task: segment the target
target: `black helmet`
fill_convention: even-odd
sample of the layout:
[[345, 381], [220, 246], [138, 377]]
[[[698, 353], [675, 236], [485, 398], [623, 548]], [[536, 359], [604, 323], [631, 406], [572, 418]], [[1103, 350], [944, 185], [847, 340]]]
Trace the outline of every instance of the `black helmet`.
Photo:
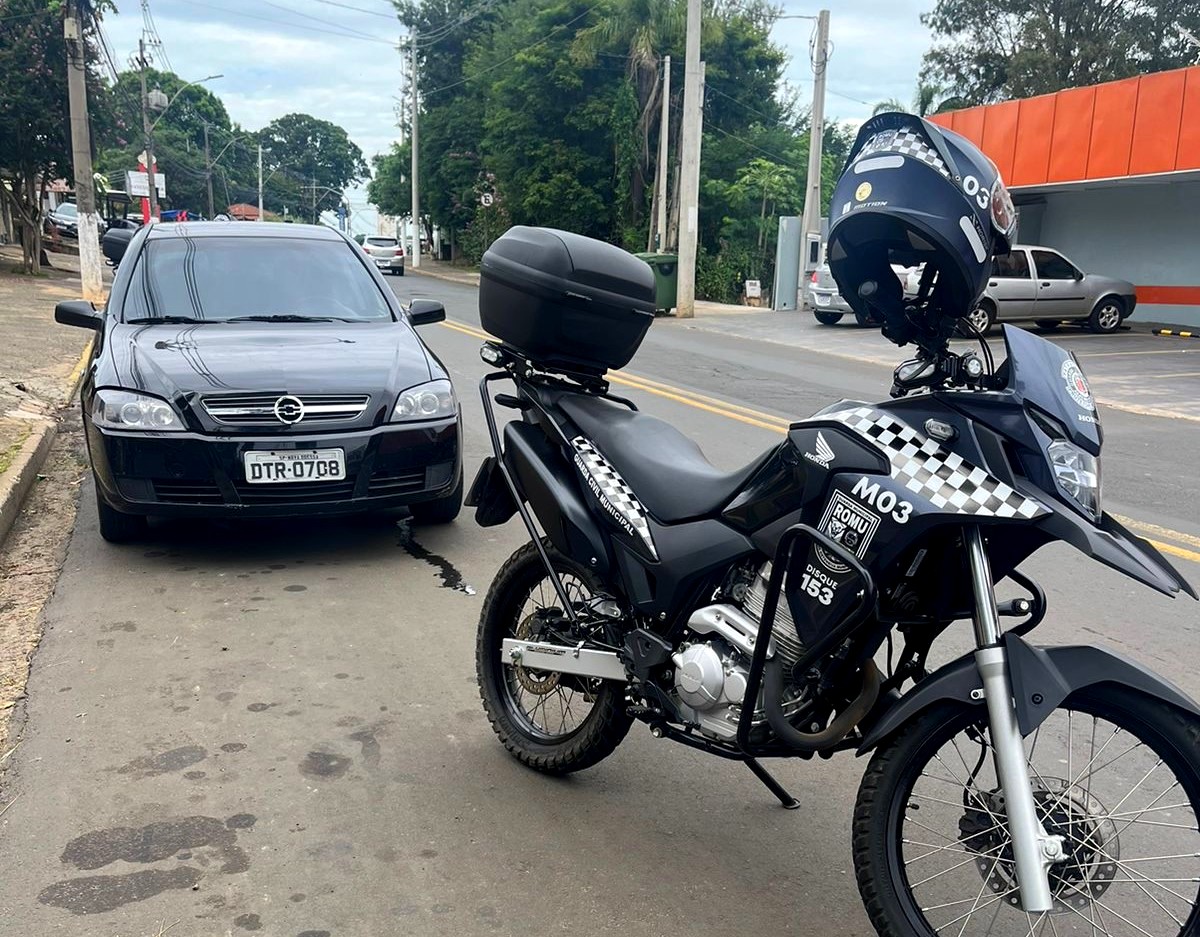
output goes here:
[[[901, 344], [925, 330], [943, 331], [937, 320], [952, 322], [969, 314], [982, 293], [991, 270], [991, 257], [1009, 251], [1016, 224], [1013, 202], [995, 165], [970, 141], [917, 116], [901, 113], [884, 113], [871, 118], [861, 128], [831, 199], [828, 262], [841, 294], [858, 314], [887, 324], [884, 334]], [[908, 266], [925, 265], [919, 301], [921, 316], [906, 315], [902, 287], [890, 267], [892, 263]]]

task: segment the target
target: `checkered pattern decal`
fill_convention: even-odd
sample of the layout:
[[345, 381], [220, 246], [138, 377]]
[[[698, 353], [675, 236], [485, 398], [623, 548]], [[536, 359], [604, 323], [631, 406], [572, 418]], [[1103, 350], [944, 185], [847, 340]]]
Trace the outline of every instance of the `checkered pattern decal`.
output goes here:
[[606, 509], [636, 533], [644, 543], [654, 559], [659, 559], [652, 537], [644, 508], [632, 490], [620, 474], [599, 452], [593, 443], [580, 435], [571, 441], [576, 453], [576, 463], [585, 473], [590, 487]]
[[885, 451], [891, 463], [891, 477], [899, 481], [910, 491], [926, 499], [939, 509], [980, 516], [1031, 519], [1049, 512], [1038, 502], [1024, 496], [1005, 483], [884, 412], [868, 407], [860, 407], [831, 414], [827, 418], [840, 421]]
[[926, 163], [948, 178], [950, 173], [945, 163], [935, 149], [930, 146], [922, 135], [908, 128], [881, 131], [871, 136], [864, 145], [859, 158], [875, 153], [892, 152]]

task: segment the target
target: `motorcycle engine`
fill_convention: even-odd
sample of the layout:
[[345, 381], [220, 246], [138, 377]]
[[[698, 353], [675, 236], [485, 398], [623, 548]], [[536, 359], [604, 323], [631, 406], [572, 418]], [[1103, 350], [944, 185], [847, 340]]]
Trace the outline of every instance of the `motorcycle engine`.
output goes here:
[[[744, 700], [750, 664], [762, 614], [770, 568], [769, 562], [753, 573], [749, 583], [741, 583], [731, 591], [732, 602], [704, 606], [691, 614], [688, 624], [694, 639], [681, 644], [672, 656], [675, 666], [674, 691], [681, 714], [703, 734], [720, 741], [729, 741], [735, 738]], [[787, 670], [802, 655], [804, 648], [800, 642], [786, 602], [779, 602], [769, 654], [781, 658]], [[754, 725], [765, 724], [765, 717], [757, 704]]]

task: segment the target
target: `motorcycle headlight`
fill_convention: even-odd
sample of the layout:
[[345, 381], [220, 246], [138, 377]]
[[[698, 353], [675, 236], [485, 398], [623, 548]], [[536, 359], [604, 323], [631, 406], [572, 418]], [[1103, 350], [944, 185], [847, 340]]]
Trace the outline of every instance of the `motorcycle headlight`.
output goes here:
[[1059, 488], [1074, 500], [1094, 519], [1100, 518], [1100, 467], [1098, 458], [1086, 452], [1068, 441], [1058, 440], [1049, 445], [1047, 451]]
[[107, 389], [97, 391], [93, 399], [91, 415], [94, 424], [106, 428], [125, 430], [180, 431], [186, 429], [173, 408], [168, 402], [148, 395], [127, 391]]
[[457, 412], [457, 402], [450, 380], [439, 379], [421, 384], [404, 391], [399, 395], [392, 413], [391, 422], [425, 421], [453, 417]]

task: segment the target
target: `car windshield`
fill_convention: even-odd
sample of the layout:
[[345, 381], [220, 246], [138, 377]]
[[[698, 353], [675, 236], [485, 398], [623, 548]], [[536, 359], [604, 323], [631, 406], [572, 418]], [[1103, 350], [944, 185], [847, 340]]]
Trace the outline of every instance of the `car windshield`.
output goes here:
[[77, 208], [76, 204], [67, 202], [60, 205], [55, 209], [56, 213], [64, 217], [73, 217], [77, 216]]
[[149, 240], [139, 255], [122, 308], [124, 321], [150, 321], [170, 317], [200, 321], [259, 320], [285, 322], [312, 320], [385, 321], [394, 318], [383, 295], [350, 246], [340, 240], [282, 237], [180, 237]]

